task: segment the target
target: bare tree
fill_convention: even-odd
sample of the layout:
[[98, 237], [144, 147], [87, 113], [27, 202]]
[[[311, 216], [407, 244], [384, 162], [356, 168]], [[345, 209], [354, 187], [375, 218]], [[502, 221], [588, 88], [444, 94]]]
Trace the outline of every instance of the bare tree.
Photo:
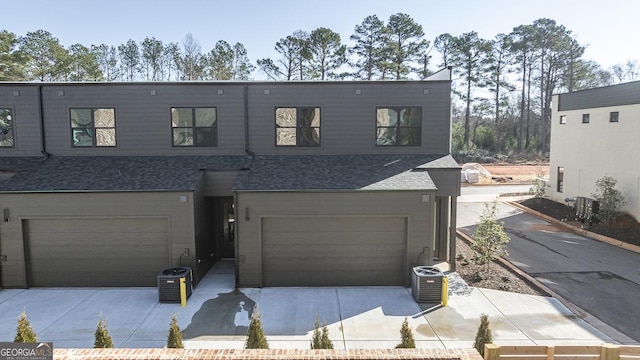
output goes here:
[[182, 79], [185, 80], [194, 80], [201, 79], [203, 74], [203, 64], [201, 51], [201, 47], [197, 39], [195, 39], [191, 33], [187, 33], [182, 41], [181, 71]]

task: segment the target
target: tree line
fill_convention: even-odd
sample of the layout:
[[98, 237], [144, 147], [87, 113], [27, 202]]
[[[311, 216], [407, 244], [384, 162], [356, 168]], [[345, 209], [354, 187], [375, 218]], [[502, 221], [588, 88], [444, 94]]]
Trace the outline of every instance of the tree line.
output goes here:
[[484, 40], [474, 31], [461, 34], [441, 34], [428, 41], [421, 25], [408, 14], [398, 13], [383, 21], [374, 14], [365, 18], [349, 37], [350, 45], [343, 43], [341, 35], [330, 29], [322, 27], [309, 31], [297, 30], [277, 41], [273, 47], [278, 57], [258, 59], [252, 62], [244, 45], [219, 40], [211, 50], [204, 52], [197, 39], [187, 33], [180, 43], [165, 42], [149, 36], [139, 42], [131, 39], [120, 45], [85, 45], [77, 43], [65, 48], [49, 31], [39, 30], [19, 36], [6, 30], [0, 31], [0, 81], [171, 81], [194, 80], [250, 80], [258, 71], [271, 80], [280, 81], [309, 80], [386, 80], [425, 79], [436, 69], [451, 67], [454, 76], [453, 137], [453, 153], [464, 153], [488, 151], [494, 153], [548, 153], [552, 94], [640, 79], [640, 66], [636, 60], [628, 60], [606, 69], [594, 61], [583, 58], [586, 45], [580, 43], [570, 30], [550, 19], [543, 18]]

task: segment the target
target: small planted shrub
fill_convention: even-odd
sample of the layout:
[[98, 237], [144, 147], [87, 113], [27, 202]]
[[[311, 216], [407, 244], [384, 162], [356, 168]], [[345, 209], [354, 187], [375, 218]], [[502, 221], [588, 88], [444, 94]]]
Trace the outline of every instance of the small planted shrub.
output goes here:
[[599, 212], [597, 215], [598, 219], [605, 225], [609, 225], [615, 221], [621, 214], [620, 209], [626, 205], [627, 203], [621, 191], [615, 188], [617, 180], [608, 176], [604, 176], [604, 177], [596, 181], [596, 192], [591, 195], [599, 202]]
[[94, 348], [112, 348], [114, 347], [113, 343], [112, 338], [109, 334], [107, 329], [107, 325], [101, 314], [95, 331], [95, 335]]
[[311, 349], [334, 349], [333, 344], [329, 337], [328, 333], [329, 333], [327, 326], [323, 323], [322, 328], [319, 328], [319, 322], [317, 314], [316, 316], [314, 325], [314, 329], [313, 336], [311, 342]]
[[18, 318], [17, 331], [16, 335], [13, 342], [20, 343], [27, 343], [38, 342], [37, 337], [35, 332], [32, 328], [28, 319], [25, 311], [23, 311]]
[[247, 334], [245, 345], [245, 349], [270, 349], [262, 327], [260, 318], [260, 314], [256, 306], [252, 315]]
[[173, 314], [171, 317], [170, 327], [169, 329], [167, 341], [167, 348], [184, 348], [182, 340], [182, 334], [177, 321], [177, 315]]
[[400, 344], [395, 347], [397, 348], [415, 348], [415, 342], [411, 328], [409, 326], [406, 316], [400, 330], [401, 336], [401, 342]]
[[480, 324], [476, 336], [474, 344], [475, 349], [484, 357], [484, 352], [485, 344], [489, 344], [492, 343], [492, 334], [487, 314], [483, 314], [480, 320]]
[[489, 263], [496, 258], [507, 254], [505, 247], [510, 240], [505, 231], [502, 223], [498, 222], [497, 217], [497, 201], [493, 201], [491, 208], [487, 203], [485, 209], [481, 215], [474, 233], [475, 242], [471, 246], [475, 253], [475, 262], [480, 265], [484, 264], [488, 266]]
[[550, 187], [548, 181], [544, 179], [544, 175], [540, 170], [536, 176], [534, 183], [530, 189], [530, 191], [534, 196], [540, 202], [543, 197], [544, 199], [547, 195], [547, 191]]

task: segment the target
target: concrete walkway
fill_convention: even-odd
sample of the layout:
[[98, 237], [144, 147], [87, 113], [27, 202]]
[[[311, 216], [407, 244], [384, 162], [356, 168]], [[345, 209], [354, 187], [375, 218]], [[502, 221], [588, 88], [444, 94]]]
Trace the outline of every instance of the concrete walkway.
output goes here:
[[0, 341], [12, 341], [16, 330], [17, 318], [24, 309], [40, 341], [52, 341], [56, 348], [93, 347], [95, 329], [100, 313], [106, 319], [116, 347], [136, 348], [165, 346], [171, 315], [177, 313], [186, 348], [242, 348], [250, 315], [256, 304], [261, 314], [263, 326], [271, 348], [308, 348], [316, 316], [327, 325], [335, 348], [392, 348], [400, 342], [400, 326], [406, 317], [412, 328], [418, 348], [468, 348], [472, 346], [481, 314], [488, 314], [495, 343], [520, 345], [587, 344], [602, 344], [613, 340], [574, 315], [558, 301], [552, 298], [517, 294], [469, 287], [455, 273], [450, 275], [450, 295], [448, 308], [433, 304], [416, 304], [409, 288], [394, 287], [282, 288], [234, 289], [233, 264], [221, 262], [213, 268], [194, 291], [185, 308], [175, 304], [159, 304], [157, 288], [9, 289], [0, 290]]

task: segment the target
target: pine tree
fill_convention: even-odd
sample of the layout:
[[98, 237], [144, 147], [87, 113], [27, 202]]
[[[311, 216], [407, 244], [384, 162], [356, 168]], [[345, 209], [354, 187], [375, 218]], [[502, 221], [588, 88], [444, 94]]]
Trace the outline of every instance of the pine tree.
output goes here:
[[261, 323], [260, 314], [256, 306], [253, 312], [247, 334], [245, 345], [245, 349], [268, 349], [269, 347]]
[[477, 351], [484, 357], [484, 352], [485, 344], [489, 344], [492, 343], [492, 334], [487, 314], [482, 314], [480, 323], [475, 340], [474, 346]]
[[397, 348], [415, 348], [415, 341], [412, 332], [411, 328], [409, 326], [407, 318], [405, 316], [405, 318], [400, 331], [401, 335], [401, 342], [400, 344], [395, 347]]
[[167, 348], [184, 348], [182, 340], [182, 334], [177, 321], [177, 315], [171, 315], [171, 321], [168, 335], [167, 344]]
[[112, 348], [114, 347], [112, 339], [108, 332], [106, 323], [103, 319], [101, 314], [100, 316], [95, 333], [94, 348]]
[[19, 317], [18, 320], [17, 332], [13, 342], [20, 343], [27, 343], [38, 342], [36, 334], [32, 328], [28, 319], [25, 311], [23, 311]]
[[317, 314], [316, 316], [314, 325], [315, 327], [313, 335], [311, 342], [311, 349], [334, 349], [333, 344], [329, 337], [328, 333], [329, 333], [327, 326], [323, 323], [321, 330], [319, 327], [319, 322]]

